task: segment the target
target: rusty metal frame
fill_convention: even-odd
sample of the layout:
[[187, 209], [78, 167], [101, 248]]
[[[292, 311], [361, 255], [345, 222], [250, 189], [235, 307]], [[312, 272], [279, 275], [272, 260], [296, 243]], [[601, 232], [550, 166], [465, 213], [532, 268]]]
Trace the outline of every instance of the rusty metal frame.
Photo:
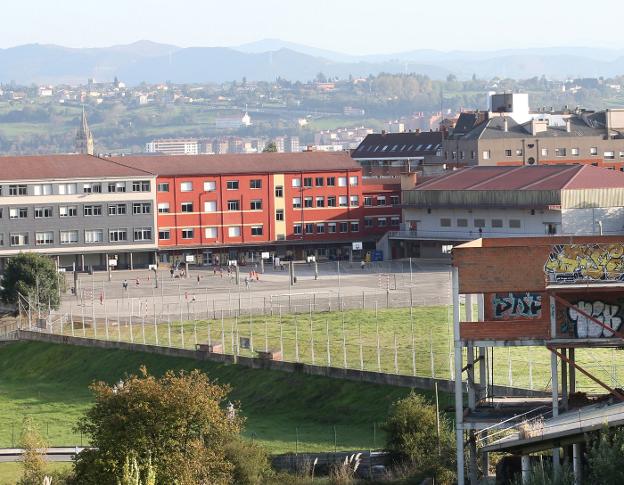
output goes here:
[[569, 359], [565, 356], [550, 346], [546, 348], [556, 355], [564, 361], [572, 365], [583, 374], [611, 393], [615, 397], [620, 401], [624, 402], [624, 394], [614, 388], [612, 388], [597, 378], [592, 375], [587, 371], [577, 364], [576, 362]]

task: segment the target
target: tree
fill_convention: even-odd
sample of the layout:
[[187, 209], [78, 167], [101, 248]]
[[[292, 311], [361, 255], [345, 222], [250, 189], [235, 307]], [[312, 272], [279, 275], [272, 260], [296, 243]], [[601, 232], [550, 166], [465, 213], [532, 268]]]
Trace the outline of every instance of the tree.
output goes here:
[[53, 260], [45, 256], [34, 253], [21, 253], [9, 260], [2, 279], [2, 287], [0, 291], [0, 297], [4, 303], [17, 304], [20, 294], [29, 301], [30, 306], [43, 305], [46, 309], [48, 305], [55, 310], [60, 306], [59, 287], [60, 278]]
[[266, 144], [263, 150], [263, 152], [273, 152], [271, 153], [277, 152], [277, 146], [275, 142], [271, 141]]
[[30, 417], [26, 417], [23, 421], [21, 437], [21, 446], [24, 450], [23, 457], [23, 474], [17, 485], [40, 485], [44, 481], [46, 464], [44, 451], [48, 446]]
[[420, 395], [413, 392], [408, 396], [393, 403], [388, 417], [384, 425], [387, 437], [386, 447], [391, 453], [396, 461], [409, 465], [418, 476], [436, 476], [436, 483], [451, 483], [454, 479], [454, 462], [455, 458], [454, 437], [452, 429], [445, 417], [440, 416], [440, 435], [437, 437], [437, 429], [436, 408]]
[[215, 384], [204, 374], [197, 370], [177, 373], [169, 371], [159, 378], [149, 375], [143, 367], [139, 376], [133, 375], [113, 386], [98, 381], [89, 387], [94, 395], [95, 403], [78, 423], [77, 430], [88, 435], [94, 449], [79, 454], [74, 465], [75, 483], [83, 485], [113, 485], [122, 478], [124, 465], [129, 457], [136, 457], [142, 483], [148, 482], [149, 464], [153, 465], [156, 485], [194, 485], [199, 483], [226, 484], [231, 481], [233, 466], [226, 458], [225, 446], [239, 436], [243, 419], [226, 412], [224, 404], [230, 387]]

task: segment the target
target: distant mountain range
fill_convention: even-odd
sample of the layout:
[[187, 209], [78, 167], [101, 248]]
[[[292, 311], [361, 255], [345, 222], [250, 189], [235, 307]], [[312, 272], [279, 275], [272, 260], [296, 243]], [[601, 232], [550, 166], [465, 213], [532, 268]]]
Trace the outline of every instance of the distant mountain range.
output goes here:
[[490, 51], [454, 51], [446, 52], [424, 49], [386, 54], [356, 56], [273, 39], [266, 39], [233, 47], [197, 47], [185, 48], [146, 41], [101, 48], [70, 48], [54, 45], [30, 44], [0, 50], [0, 82], [68, 84], [84, 83], [88, 77], [108, 82], [116, 75], [128, 84], [151, 83], [170, 81], [178, 83], [217, 82], [246, 78], [250, 80], [273, 80], [279, 76], [291, 80], [307, 81], [322, 72], [327, 76], [365, 76], [382, 72], [399, 73], [420, 73], [435, 79], [441, 79], [452, 73], [461, 78], [469, 78], [473, 73], [482, 78], [500, 77], [525, 78], [544, 75], [552, 79], [564, 79], [570, 77], [608, 77], [624, 73], [624, 50], [580, 47], [527, 48]]

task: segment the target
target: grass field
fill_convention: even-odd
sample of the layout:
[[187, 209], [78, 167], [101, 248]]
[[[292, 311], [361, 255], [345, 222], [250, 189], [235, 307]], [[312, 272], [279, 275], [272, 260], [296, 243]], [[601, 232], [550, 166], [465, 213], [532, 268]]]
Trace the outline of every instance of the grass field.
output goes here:
[[[22, 474], [22, 467], [20, 463], [0, 463], [0, 485], [14, 485], [18, 481]], [[47, 465], [47, 472], [61, 471], [66, 469], [72, 465], [70, 463], [62, 462], [49, 462]]]
[[[344, 381], [306, 375], [249, 369], [236, 366], [116, 350], [93, 349], [35, 342], [18, 342], [0, 347], [0, 447], [7, 447], [18, 443], [21, 423], [24, 416], [31, 416], [52, 445], [79, 445], [82, 438], [73, 431], [74, 424], [91, 403], [88, 386], [94, 379], [114, 383], [127, 373], [136, 373], [140, 365], [145, 364], [151, 373], [160, 374], [168, 369], [201, 369], [214, 379], [232, 386], [231, 398], [240, 402], [243, 414], [247, 417], [245, 436], [263, 443], [273, 452], [316, 451], [339, 449], [364, 449], [383, 446], [383, 436], [376, 425], [384, 420], [391, 402], [409, 393], [409, 389]], [[444, 406], [450, 403], [450, 397], [442, 394], [441, 401]]]
[[[154, 324], [153, 320], [134, 319], [132, 326], [122, 319], [121, 326], [110, 323], [108, 329], [108, 339], [174, 346], [193, 349], [196, 343], [222, 343], [225, 353], [253, 356], [256, 350], [283, 350], [283, 360], [333, 366], [448, 379], [453, 377], [453, 337], [450, 306], [421, 307], [412, 308], [382, 309], [377, 312], [368, 310], [353, 310], [341, 312], [321, 312], [294, 315], [290, 314], [267, 316], [255, 315], [232, 318]], [[494, 384], [548, 391], [550, 387], [550, 355], [545, 348], [521, 347], [499, 347], [494, 350], [493, 366]], [[624, 362], [621, 352], [611, 349], [577, 350], [577, 361], [609, 385], [621, 386], [617, 379]], [[81, 322], [74, 322], [73, 335], [107, 339], [106, 326], [102, 323], [82, 329]], [[602, 390], [582, 374], [577, 373], [577, 389], [588, 391]], [[72, 335], [71, 325], [67, 323], [62, 330], [63, 334]], [[241, 348], [241, 339], [248, 339], [249, 348]]]

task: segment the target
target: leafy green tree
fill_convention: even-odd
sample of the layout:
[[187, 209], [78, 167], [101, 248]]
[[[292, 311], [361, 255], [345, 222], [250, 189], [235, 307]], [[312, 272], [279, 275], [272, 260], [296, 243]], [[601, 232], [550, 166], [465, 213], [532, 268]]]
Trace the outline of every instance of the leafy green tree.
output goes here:
[[277, 152], [277, 146], [275, 142], [272, 141], [267, 143], [263, 150], [263, 152]]
[[149, 375], [143, 367], [139, 376], [131, 376], [113, 386], [100, 382], [91, 385], [95, 403], [78, 423], [77, 429], [90, 437], [91, 445], [96, 449], [78, 454], [74, 467], [76, 485], [116, 485], [116, 478], [123, 476], [123, 468], [128, 456], [135, 456], [144, 481], [148, 474], [144, 464], [151, 462], [155, 475], [154, 485], [193, 485], [204, 483], [218, 485], [230, 483], [234, 466], [226, 459], [225, 448], [227, 444], [238, 438], [243, 420], [226, 412], [224, 402], [229, 392], [229, 387], [215, 384], [204, 374], [197, 370], [177, 373], [170, 371], [159, 378]]
[[614, 485], [624, 483], [624, 430], [620, 429], [611, 430], [605, 426], [599, 433], [590, 439], [588, 444], [587, 459], [589, 466], [589, 479], [588, 483], [593, 483], [605, 485]]
[[397, 462], [407, 465], [413, 470], [413, 474], [419, 476], [432, 476], [436, 478], [436, 483], [452, 483], [454, 479], [455, 461], [454, 435], [451, 425], [444, 416], [440, 416], [440, 433], [438, 439], [437, 430], [436, 408], [422, 396], [412, 392], [408, 396], [393, 403], [388, 417], [383, 427], [387, 436], [386, 447], [392, 454]]
[[55, 310], [60, 306], [59, 289], [59, 282], [62, 283], [53, 260], [48, 257], [34, 253], [22, 253], [9, 259], [2, 280], [2, 287], [0, 291], [0, 297], [4, 303], [17, 304], [20, 294], [29, 301], [30, 305], [35, 306], [39, 304], [47, 308], [48, 304]]

